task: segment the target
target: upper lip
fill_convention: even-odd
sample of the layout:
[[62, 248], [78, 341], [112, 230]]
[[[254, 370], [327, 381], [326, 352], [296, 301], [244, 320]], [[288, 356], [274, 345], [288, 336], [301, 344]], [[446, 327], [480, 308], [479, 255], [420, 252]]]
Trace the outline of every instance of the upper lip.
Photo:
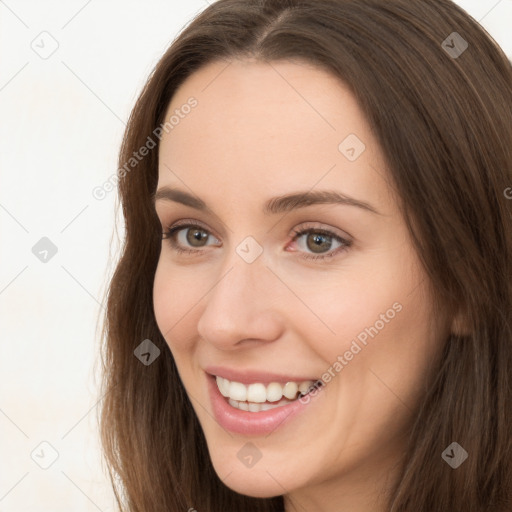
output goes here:
[[273, 382], [283, 383], [292, 382], [315, 381], [319, 379], [306, 376], [287, 375], [271, 372], [264, 370], [232, 368], [217, 366], [207, 366], [205, 369], [206, 372], [214, 376], [218, 376], [226, 379], [248, 385], [254, 383], [261, 383], [267, 385]]

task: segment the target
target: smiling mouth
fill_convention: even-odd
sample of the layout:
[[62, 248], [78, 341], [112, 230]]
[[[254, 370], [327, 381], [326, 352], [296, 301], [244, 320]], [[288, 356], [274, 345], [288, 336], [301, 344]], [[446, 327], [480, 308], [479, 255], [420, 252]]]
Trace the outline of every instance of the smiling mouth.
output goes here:
[[251, 412], [259, 412], [285, 406], [296, 401], [318, 387], [322, 385], [321, 380], [314, 381], [310, 380], [298, 382], [287, 382], [283, 385], [277, 382], [273, 382], [267, 385], [260, 383], [254, 383], [247, 385], [218, 376], [215, 376], [217, 386], [221, 394], [226, 398], [229, 405], [240, 410]]

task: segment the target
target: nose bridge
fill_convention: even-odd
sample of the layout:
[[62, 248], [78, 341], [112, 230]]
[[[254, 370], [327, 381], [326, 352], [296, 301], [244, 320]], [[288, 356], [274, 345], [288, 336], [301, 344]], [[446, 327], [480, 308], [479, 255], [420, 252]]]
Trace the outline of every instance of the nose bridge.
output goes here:
[[279, 336], [280, 326], [278, 313], [275, 309], [276, 300], [271, 300], [267, 283], [270, 274], [265, 265], [265, 259], [260, 250], [257, 256], [255, 251], [256, 247], [250, 239], [241, 242], [224, 261], [221, 272], [209, 292], [205, 297], [205, 305], [198, 323], [198, 330], [200, 335], [211, 342], [225, 347], [247, 339], [262, 339], [271, 340]]

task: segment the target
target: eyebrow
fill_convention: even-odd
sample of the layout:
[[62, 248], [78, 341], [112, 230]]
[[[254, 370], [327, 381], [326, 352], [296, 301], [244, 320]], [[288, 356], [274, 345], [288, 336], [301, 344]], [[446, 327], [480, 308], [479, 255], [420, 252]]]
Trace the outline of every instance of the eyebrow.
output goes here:
[[[373, 206], [366, 202], [361, 201], [336, 191], [328, 190], [297, 192], [272, 198], [266, 202], [263, 211], [266, 214], [273, 214], [284, 213], [296, 209], [318, 204], [338, 204], [357, 207], [378, 215], [381, 215]], [[152, 197], [154, 205], [158, 201], [168, 201], [177, 202], [190, 207], [203, 211], [209, 209], [204, 201], [184, 191], [164, 186], [157, 190]]]

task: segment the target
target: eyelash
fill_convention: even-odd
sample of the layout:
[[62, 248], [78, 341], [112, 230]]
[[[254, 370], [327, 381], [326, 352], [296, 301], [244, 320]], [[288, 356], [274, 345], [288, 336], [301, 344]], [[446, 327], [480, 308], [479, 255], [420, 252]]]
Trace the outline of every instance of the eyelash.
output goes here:
[[[326, 253], [317, 254], [305, 253], [300, 251], [301, 257], [308, 260], [323, 260], [331, 258], [339, 253], [347, 250], [352, 244], [352, 242], [341, 237], [332, 231], [326, 229], [312, 228], [306, 228], [294, 230], [292, 241], [294, 242], [303, 235], [313, 233], [323, 235], [333, 239], [341, 244], [339, 247]], [[212, 235], [207, 229], [199, 224], [189, 223], [185, 223], [169, 227], [167, 231], [162, 234], [162, 239], [167, 239], [174, 250], [180, 254], [197, 255], [203, 250], [197, 249], [183, 248], [174, 240], [173, 236], [181, 230], [189, 228], [198, 228]]]

